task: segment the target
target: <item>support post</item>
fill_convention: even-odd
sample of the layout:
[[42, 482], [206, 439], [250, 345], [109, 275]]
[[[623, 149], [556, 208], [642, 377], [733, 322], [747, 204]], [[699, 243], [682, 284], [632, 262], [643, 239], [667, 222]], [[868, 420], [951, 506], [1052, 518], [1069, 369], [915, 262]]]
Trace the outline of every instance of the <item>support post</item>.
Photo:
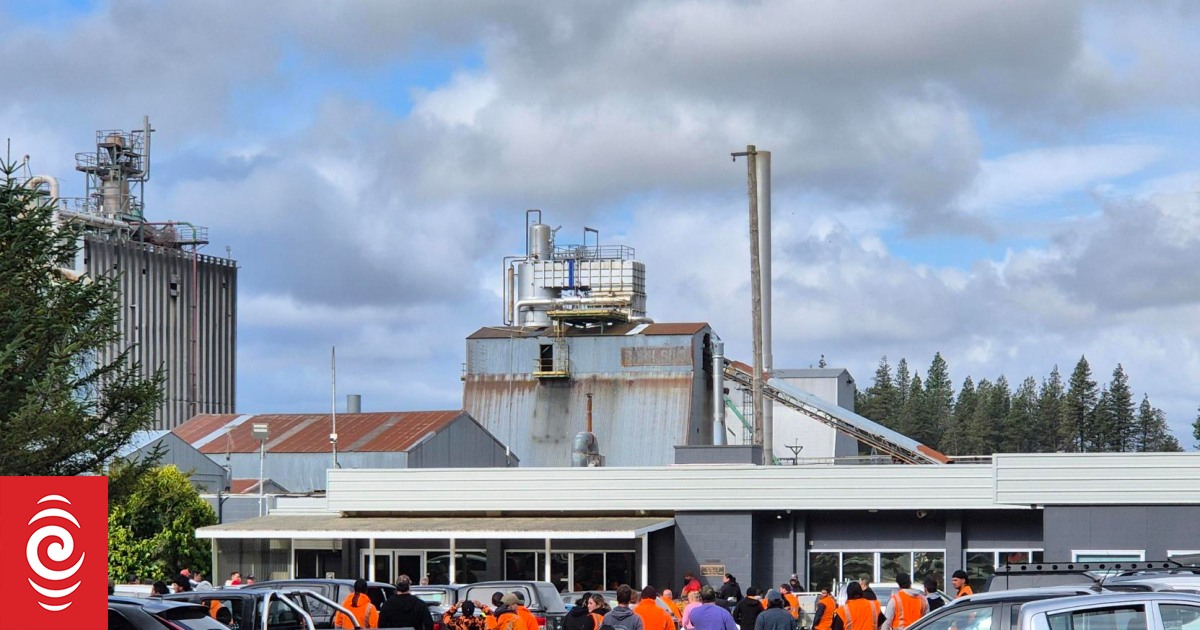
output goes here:
[[649, 541], [648, 543], [649, 535], [648, 533], [641, 536], [642, 547], [641, 562], [641, 584], [649, 584]]
[[[771, 153], [767, 151], [758, 151], [756, 155], [757, 169], [757, 203], [760, 273], [760, 291], [762, 362], [763, 379], [768, 378], [773, 368], [772, 333], [772, 258], [771, 235]], [[764, 464], [769, 465], [774, 463], [773, 448], [774, 436], [773, 411], [775, 405], [774, 401], [762, 400], [763, 450]]]
[[449, 539], [449, 569], [448, 584], [452, 584], [456, 583], [457, 568], [456, 559], [456, 541], [453, 537]]
[[744, 155], [747, 159], [749, 209], [752, 306], [753, 368], [752, 390], [754, 425], [754, 443], [763, 446], [763, 464], [771, 464], [773, 455], [766, 449], [763, 418], [764, 412], [763, 396], [762, 281], [759, 232], [757, 152], [755, 145], [748, 145], [745, 152], [732, 154], [734, 158]]
[[369, 553], [368, 576], [368, 581], [376, 581], [376, 560], [375, 555], [376, 547], [374, 538], [369, 538]]
[[551, 539], [547, 538], [545, 541], [544, 575], [543, 581], [551, 581]]

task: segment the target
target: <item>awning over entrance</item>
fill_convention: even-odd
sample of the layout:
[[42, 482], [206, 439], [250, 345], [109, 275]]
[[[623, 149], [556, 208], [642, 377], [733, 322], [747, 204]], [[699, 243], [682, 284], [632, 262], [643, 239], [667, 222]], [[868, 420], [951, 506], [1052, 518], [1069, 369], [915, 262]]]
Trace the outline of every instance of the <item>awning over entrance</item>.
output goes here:
[[427, 539], [534, 539], [553, 540], [576, 539], [635, 539], [674, 525], [674, 519], [661, 517], [345, 517], [333, 514], [322, 515], [279, 514], [233, 523], [200, 528], [195, 532], [198, 538], [227, 539]]

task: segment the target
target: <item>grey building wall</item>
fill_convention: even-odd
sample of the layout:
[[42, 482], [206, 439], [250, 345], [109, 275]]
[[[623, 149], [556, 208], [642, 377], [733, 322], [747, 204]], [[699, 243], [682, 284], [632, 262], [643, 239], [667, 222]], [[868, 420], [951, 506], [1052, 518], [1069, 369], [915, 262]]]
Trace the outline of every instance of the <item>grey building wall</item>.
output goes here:
[[709, 445], [684, 445], [675, 447], [675, 464], [708, 464], [721, 463], [758, 464], [762, 462], [761, 455], [762, 447], [754, 445], [725, 445], [721, 446]]
[[464, 409], [521, 458], [521, 466], [569, 466], [573, 436], [586, 429], [587, 394], [593, 394], [593, 426], [606, 466], [668, 465], [674, 462], [673, 447], [679, 444], [711, 444], [711, 383], [707, 344], [710, 334], [707, 328], [693, 335], [621, 335], [567, 336], [560, 342], [568, 347], [570, 378], [538, 378], [532, 375], [541, 345], [554, 343], [552, 336], [467, 339], [467, 371], [464, 387]]
[[100, 355], [103, 362], [112, 362], [128, 347], [133, 358], [140, 362], [147, 377], [162, 367], [166, 380], [164, 386], [165, 400], [156, 414], [156, 429], [171, 429], [197, 414], [208, 413], [231, 413], [235, 412], [237, 288], [237, 266], [234, 260], [200, 254], [194, 261], [191, 252], [92, 234], [84, 238], [84, 264], [88, 275], [115, 277], [121, 301], [120, 326], [121, 340]]
[[1166, 560], [1168, 551], [1200, 550], [1200, 506], [1187, 506], [1045, 506], [1044, 511], [1044, 558], [1048, 561], [1071, 561], [1073, 551], [1090, 550], [1143, 550], [1147, 561]]
[[792, 572], [795, 530], [793, 514], [781, 511], [756, 514], [754, 520], [753, 546], [754, 560], [751, 573], [746, 575], [734, 574], [744, 588], [751, 585], [763, 588], [768, 588], [784, 583]]
[[737, 576], [752, 576], [754, 563], [753, 544], [755, 515], [751, 512], [706, 512], [702, 513], [676, 513], [675, 554], [675, 567], [681, 578], [685, 571], [692, 571], [701, 582], [718, 587], [722, 581], [720, 577], [700, 577], [699, 564], [724, 564], [727, 572]]
[[173, 465], [189, 476], [193, 484], [197, 485], [201, 493], [215, 492], [227, 489], [230, 477], [222, 466], [171, 432], [164, 432], [161, 436], [149, 442], [126, 456], [136, 460], [149, 455], [159, 443], [163, 445], [163, 452], [159, 462], [163, 465]]
[[411, 468], [474, 468], [511, 467], [519, 465], [519, 459], [515, 454], [507, 452], [506, 447], [480, 425], [466, 415], [462, 415], [430, 438], [410, 448], [408, 452], [407, 465]]
[[[265, 477], [273, 480], [292, 493], [303, 493], [326, 489], [326, 470], [332, 466], [332, 453], [277, 453], [267, 452], [264, 459]], [[407, 454], [403, 452], [339, 452], [338, 459], [341, 468], [405, 468], [407, 464]], [[230, 453], [228, 460], [221, 454], [211, 456], [219, 463], [229, 462], [233, 479], [259, 479], [259, 452], [249, 453]]]

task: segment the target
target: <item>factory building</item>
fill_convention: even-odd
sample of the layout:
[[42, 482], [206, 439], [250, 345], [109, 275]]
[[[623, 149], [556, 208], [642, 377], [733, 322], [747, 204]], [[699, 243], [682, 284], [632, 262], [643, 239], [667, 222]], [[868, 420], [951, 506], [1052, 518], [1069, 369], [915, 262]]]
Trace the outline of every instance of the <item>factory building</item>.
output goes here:
[[235, 406], [237, 295], [237, 265], [233, 259], [200, 253], [209, 242], [207, 228], [184, 221], [149, 221], [144, 211], [143, 189], [151, 174], [149, 121], [144, 119], [142, 129], [97, 131], [95, 150], [76, 154], [77, 170], [85, 175], [85, 197], [60, 198], [57, 178], [41, 175], [30, 178], [25, 185], [40, 190], [44, 185], [56, 210], [55, 223], [83, 226], [78, 255], [69, 276], [108, 277], [116, 279], [121, 304], [119, 341], [101, 353], [98, 360], [111, 363], [128, 351], [128, 360], [139, 362], [147, 377], [161, 369], [165, 378], [163, 403], [156, 414], [156, 429], [170, 429], [199, 413], [233, 413]]

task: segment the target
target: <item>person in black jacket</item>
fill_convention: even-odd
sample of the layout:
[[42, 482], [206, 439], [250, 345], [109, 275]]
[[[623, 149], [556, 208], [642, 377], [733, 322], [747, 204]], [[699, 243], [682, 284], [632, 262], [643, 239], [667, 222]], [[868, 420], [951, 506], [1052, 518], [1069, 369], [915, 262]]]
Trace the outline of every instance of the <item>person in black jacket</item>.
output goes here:
[[397, 589], [397, 595], [386, 600], [380, 608], [379, 621], [379, 626], [386, 628], [411, 628], [415, 630], [433, 630], [433, 620], [427, 603], [410, 593], [411, 579], [406, 575], [401, 575], [396, 585]]
[[593, 617], [589, 611], [588, 603], [592, 596], [591, 591], [583, 595], [572, 607], [563, 619], [563, 630], [596, 630]]
[[739, 601], [732, 613], [735, 621], [741, 630], [754, 630], [756, 621], [759, 614], [763, 612], [763, 608], [762, 603], [758, 596], [759, 592], [757, 588], [751, 586], [746, 589], [746, 597]]
[[726, 573], [723, 579], [723, 583], [719, 591], [718, 598], [727, 601], [732, 600], [735, 604], [743, 599], [742, 591], [736, 579], [732, 574]]

